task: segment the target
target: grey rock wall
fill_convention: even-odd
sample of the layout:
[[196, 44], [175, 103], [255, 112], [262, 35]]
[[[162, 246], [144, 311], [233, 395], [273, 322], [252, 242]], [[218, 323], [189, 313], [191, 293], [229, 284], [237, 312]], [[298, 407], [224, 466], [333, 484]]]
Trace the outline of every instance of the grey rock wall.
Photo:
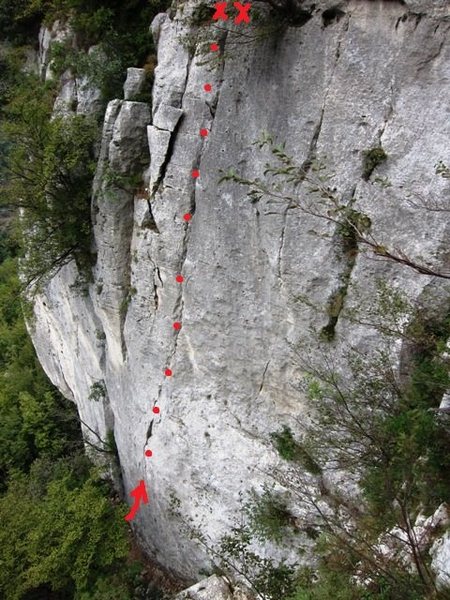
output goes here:
[[[225, 60], [208, 64], [182, 40], [193, 33], [185, 18], [193, 6], [182, 4], [176, 16], [160, 15], [153, 24], [158, 53], [151, 116], [146, 104], [117, 99], [108, 105], [93, 198], [93, 215], [97, 263], [86, 295], [71, 288], [78, 275], [74, 263], [62, 269], [36, 301], [33, 339], [41, 362], [53, 382], [77, 404], [87, 438], [104, 437], [114, 429], [126, 494], [144, 478], [151, 502], [140, 510], [133, 525], [147, 550], [168, 567], [193, 578], [209, 563], [201, 547], [183, 536], [169, 509], [171, 492], [177, 496], [185, 521], [192, 519], [214, 543], [239, 514], [240, 495], [271, 481], [270, 472], [283, 466], [268, 435], [286, 423], [298, 434], [309, 409], [298, 387], [302, 371], [296, 345], [317, 353], [317, 333], [327, 322], [327, 304], [345, 269], [329, 237], [334, 235], [333, 224], [265, 200], [250, 204], [243, 187], [229, 183], [218, 185], [221, 171], [232, 167], [243, 176], [261, 176], [268, 154], [252, 145], [264, 130], [274, 134], [301, 163], [315, 154], [324, 156], [339, 193], [355, 198], [355, 207], [370, 216], [375, 237], [439, 268], [448, 268], [448, 223], [440, 213], [420, 213], [405, 202], [404, 190], [439, 197], [449, 193], [449, 181], [434, 175], [434, 164], [448, 159], [450, 54], [448, 2], [442, 1], [389, 2], [364, 0], [339, 3], [343, 14], [325, 25], [322, 11], [332, 4], [320, 1], [303, 27], [290, 27], [280, 36], [246, 44], [232, 31], [223, 38]], [[344, 311], [374, 294], [376, 278], [387, 278], [416, 301], [433, 282], [431, 278], [360, 252], [353, 266]], [[379, 343], [375, 332], [338, 319], [332, 350], [337, 354], [350, 343], [369, 353]], [[362, 152], [381, 143], [389, 157], [368, 182], [362, 176]], [[119, 180], [147, 168], [150, 199]], [[94, 383], [104, 384], [105, 396], [97, 401], [88, 399]], [[374, 176], [387, 177], [393, 186], [387, 189], [374, 183]], [[306, 295], [316, 308], [297, 301]], [[199, 135], [200, 127], [210, 130], [206, 139]], [[191, 177], [192, 168], [200, 169], [200, 178]], [[185, 277], [182, 285], [174, 280], [179, 272]], [[158, 416], [151, 412], [155, 403], [162, 409]], [[183, 323], [180, 332], [173, 328], [174, 321]], [[212, 84], [212, 92], [203, 91], [205, 82]], [[182, 218], [189, 211], [193, 216], [189, 223]]]

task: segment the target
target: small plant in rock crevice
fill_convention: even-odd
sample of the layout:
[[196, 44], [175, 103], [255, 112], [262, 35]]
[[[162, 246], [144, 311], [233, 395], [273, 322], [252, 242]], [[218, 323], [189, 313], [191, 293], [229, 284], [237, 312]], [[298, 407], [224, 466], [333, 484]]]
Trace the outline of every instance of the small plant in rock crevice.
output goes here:
[[378, 166], [387, 160], [388, 156], [382, 147], [378, 146], [365, 151], [363, 154], [363, 178], [367, 181], [370, 177], [373, 172], [376, 168]]
[[249, 520], [249, 529], [259, 540], [270, 540], [278, 543], [282, 542], [288, 528], [292, 523], [292, 515], [289, 510], [285, 498], [267, 487], [264, 487], [263, 491], [260, 495], [253, 491], [251, 495], [251, 499], [245, 507], [245, 511]]
[[134, 295], [137, 293], [137, 289], [134, 287], [129, 287], [126, 291], [126, 292], [122, 301], [119, 308], [119, 312], [121, 316], [121, 317], [125, 317], [126, 313]]
[[300, 463], [310, 474], [317, 475], [321, 473], [321, 469], [305, 446], [294, 439], [291, 429], [285, 425], [281, 431], [272, 433], [271, 436], [275, 446], [281, 457], [288, 461]]
[[107, 396], [107, 391], [106, 386], [104, 380], [99, 381], [95, 382], [91, 385], [90, 390], [89, 397], [88, 395], [89, 400], [99, 401], [105, 399]]

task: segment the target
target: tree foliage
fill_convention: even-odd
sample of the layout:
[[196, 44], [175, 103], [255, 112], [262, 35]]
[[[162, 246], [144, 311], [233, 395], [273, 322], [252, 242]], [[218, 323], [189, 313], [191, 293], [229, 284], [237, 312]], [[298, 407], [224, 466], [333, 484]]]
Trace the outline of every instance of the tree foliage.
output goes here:
[[[319, 529], [323, 534], [315, 549], [322, 558], [316, 578], [301, 584], [296, 600], [326, 598], [332, 583], [340, 581], [342, 598], [405, 599], [448, 598], [449, 590], [436, 590], [428, 552], [437, 530], [423, 535], [414, 528], [418, 514], [429, 516], [443, 503], [450, 505], [450, 486], [447, 474], [450, 469], [450, 433], [448, 416], [438, 409], [443, 395], [450, 386], [446, 343], [450, 336], [450, 322], [445, 307], [442, 314], [412, 307], [401, 293], [393, 291], [388, 302], [386, 284], [379, 289], [378, 308], [379, 326], [373, 313], [371, 326], [379, 330], [381, 347], [370, 354], [352, 348], [347, 351], [345, 362], [340, 358], [337, 365], [329, 351], [314, 362], [302, 359], [305, 375], [304, 388], [312, 408], [307, 432], [308, 447], [321, 467], [315, 478], [299, 469], [294, 480], [281, 475], [276, 480], [292, 490], [299, 504], [316, 516]], [[401, 369], [392, 361], [393, 344], [400, 339], [411, 349]], [[360, 324], [367, 317], [364, 306], [357, 320]], [[433, 307], [436, 303], [431, 295], [428, 300]]]
[[[37, 359], [22, 316], [20, 297], [20, 285], [17, 275], [17, 260], [10, 255], [0, 266], [0, 478], [4, 486], [8, 472], [12, 469], [27, 471], [34, 459], [40, 456], [52, 456], [56, 458], [81, 447], [79, 426], [74, 416], [75, 408], [61, 396], [49, 382], [42, 370]], [[11, 253], [11, 248], [7, 246], [4, 253]]]
[[0, 588], [7, 600], [19, 600], [32, 590], [36, 590], [44, 586], [55, 591], [62, 590], [76, 598], [80, 592], [88, 590], [98, 573], [105, 572], [128, 555], [128, 542], [123, 517], [126, 510], [114, 508], [109, 500], [103, 483], [92, 473], [81, 467], [81, 473], [77, 473], [75, 458], [54, 462], [42, 459], [35, 461], [28, 476], [22, 473], [14, 474], [10, 479], [7, 492], [0, 498], [0, 545], [1, 551]]
[[8, 144], [8, 152], [2, 166], [3, 175], [0, 191], [0, 201], [5, 205], [21, 209], [21, 239], [24, 252], [21, 265], [26, 283], [34, 283], [53, 274], [70, 260], [76, 259], [80, 268], [86, 272], [90, 265], [91, 223], [90, 204], [92, 180], [95, 167], [94, 145], [98, 134], [96, 122], [85, 116], [56, 117], [50, 120], [52, 97], [51, 92], [43, 87], [30, 76], [7, 110], [9, 119], [3, 126], [3, 133]]

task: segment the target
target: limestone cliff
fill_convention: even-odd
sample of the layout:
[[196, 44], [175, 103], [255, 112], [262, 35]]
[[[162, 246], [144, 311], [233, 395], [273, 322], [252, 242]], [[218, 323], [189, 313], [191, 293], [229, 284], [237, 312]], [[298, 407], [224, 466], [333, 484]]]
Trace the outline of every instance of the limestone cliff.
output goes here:
[[[107, 108], [92, 201], [96, 259], [92, 280], [83, 293], [74, 286], [78, 275], [75, 263], [67, 265], [54, 277], [36, 301], [32, 335], [42, 366], [61, 391], [76, 402], [88, 439], [106, 438], [109, 429], [114, 432], [126, 495], [144, 478], [151, 498], [135, 519], [136, 532], [147, 550], [164, 565], [193, 578], [209, 561], [201, 548], [183, 536], [168, 507], [174, 493], [186, 520], [192, 518], [214, 542], [225, 532], [239, 512], [240, 495], [269, 481], [272, 469], [284, 467], [270, 440], [270, 433], [286, 424], [298, 433], [309, 408], [299, 386], [302, 370], [298, 345], [314, 355], [319, 345], [317, 332], [329, 325], [329, 302], [345, 277], [349, 284], [343, 305], [333, 319], [335, 355], [350, 344], [368, 353], [378, 345], [377, 333], [344, 320], [345, 311], [373, 296], [377, 279], [387, 278], [415, 303], [432, 286], [442, 285], [434, 278], [366, 252], [358, 252], [350, 266], [336, 254], [333, 243], [334, 223], [265, 199], [251, 204], [244, 187], [232, 182], [218, 183], [222, 172], [232, 168], [243, 177], [261, 176], [270, 155], [253, 145], [264, 130], [274, 135], [301, 164], [323, 156], [339, 193], [370, 218], [374, 237], [439, 270], [448, 270], [448, 222], [440, 212], [420, 212], [405, 201], [405, 191], [439, 199], [450, 192], [448, 179], [434, 175], [435, 164], [448, 159], [448, 93], [450, 77], [449, 8], [447, 0], [359, 1], [302, 3], [308, 18], [276, 35], [246, 42], [232, 31], [220, 35], [221, 58], [208, 60], [199, 43], [194, 50], [190, 18], [194, 5], [188, 2], [156, 18], [152, 27], [158, 50], [152, 106], [129, 99], [112, 101]], [[371, 177], [363, 177], [363, 152], [381, 146], [388, 157]], [[145, 190], [135, 190], [129, 178], [145, 172]], [[70, 82], [70, 95], [84, 93]], [[200, 127], [209, 130], [207, 138], [199, 135]], [[192, 169], [200, 170], [200, 177], [192, 178]], [[210, 28], [211, 41], [220, 37]], [[88, 110], [79, 100], [78, 111]], [[156, 403], [162, 412], [151, 413]], [[182, 273], [182, 285], [174, 278]]]

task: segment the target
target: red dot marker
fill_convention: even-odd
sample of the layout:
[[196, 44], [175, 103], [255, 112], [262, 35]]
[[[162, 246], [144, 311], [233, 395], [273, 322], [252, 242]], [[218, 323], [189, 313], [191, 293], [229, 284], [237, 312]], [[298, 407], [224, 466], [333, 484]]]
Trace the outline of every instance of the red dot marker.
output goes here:
[[182, 326], [180, 322], [174, 322], [173, 324], [173, 328], [176, 330], [180, 330]]
[[200, 134], [202, 137], [206, 137], [208, 134], [208, 130], [204, 128], [200, 129]]
[[183, 275], [180, 274], [176, 276], [176, 280], [178, 283], [182, 283], [184, 280], [184, 279]]
[[170, 376], [172, 376], [172, 370], [170, 368], [166, 368], [164, 372], [165, 375], [169, 377]]
[[198, 178], [200, 175], [200, 173], [198, 169], [194, 169], [192, 172], [192, 177], [194, 178]]
[[192, 217], [193, 216], [189, 213], [185, 213], [187, 214], [184, 214], [183, 219], [186, 221], [190, 221]]
[[153, 453], [152, 452], [151, 450], [146, 450], [145, 452], [145, 456], [150, 457], [151, 457]]
[[212, 88], [211, 84], [208, 83], [204, 85], [204, 89], [206, 92], [210, 92], [212, 89]]
[[153, 413], [158, 414], [160, 413], [160, 408], [155, 406], [154, 408], [153, 406]]
[[211, 51], [215, 52], [219, 50], [219, 45], [216, 43], [211, 43], [210, 48]]

